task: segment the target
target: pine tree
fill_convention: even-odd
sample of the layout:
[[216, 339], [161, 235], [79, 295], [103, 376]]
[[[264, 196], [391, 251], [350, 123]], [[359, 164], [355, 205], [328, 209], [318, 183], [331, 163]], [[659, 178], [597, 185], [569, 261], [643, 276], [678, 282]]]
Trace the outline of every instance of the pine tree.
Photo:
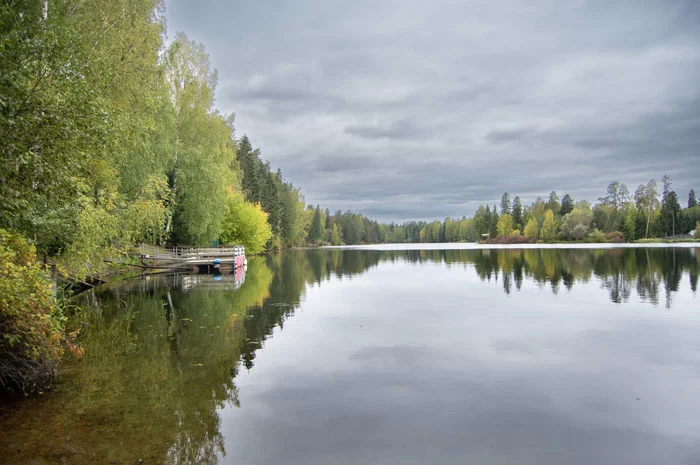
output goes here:
[[688, 200], [688, 208], [692, 208], [698, 205], [695, 192], [692, 188], [689, 193]]

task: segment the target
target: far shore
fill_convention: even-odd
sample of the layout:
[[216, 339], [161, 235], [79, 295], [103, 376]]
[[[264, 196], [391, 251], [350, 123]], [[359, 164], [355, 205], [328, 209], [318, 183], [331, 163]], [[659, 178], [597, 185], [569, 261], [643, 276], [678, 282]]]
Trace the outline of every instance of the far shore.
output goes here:
[[323, 246], [318, 248], [329, 249], [387, 250], [470, 250], [493, 249], [607, 249], [630, 248], [700, 248], [700, 242], [655, 242], [633, 243], [546, 243], [524, 244], [483, 244], [479, 243], [451, 242], [449, 243], [409, 243], [387, 244], [350, 245], [336, 246]]

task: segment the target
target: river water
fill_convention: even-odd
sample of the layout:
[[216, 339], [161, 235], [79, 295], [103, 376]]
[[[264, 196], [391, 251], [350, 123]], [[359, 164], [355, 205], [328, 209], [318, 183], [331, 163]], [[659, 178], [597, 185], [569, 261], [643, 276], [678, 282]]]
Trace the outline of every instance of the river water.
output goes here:
[[6, 401], [0, 406], [0, 463], [23, 464], [503, 464], [700, 464], [700, 300], [697, 295], [700, 248], [516, 249], [444, 249], [439, 245], [430, 250], [397, 250], [392, 247], [298, 250], [249, 259], [247, 273], [221, 275], [157, 275], [105, 286], [81, 297], [70, 324], [85, 327], [80, 338], [86, 354], [82, 361], [68, 360], [64, 364], [55, 390], [33, 399]]

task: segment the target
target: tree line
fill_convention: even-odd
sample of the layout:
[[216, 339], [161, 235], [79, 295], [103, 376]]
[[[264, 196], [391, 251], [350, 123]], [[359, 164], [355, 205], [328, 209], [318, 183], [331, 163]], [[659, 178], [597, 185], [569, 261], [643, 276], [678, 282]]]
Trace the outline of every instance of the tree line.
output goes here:
[[340, 244], [471, 242], [486, 240], [499, 243], [577, 241], [600, 242], [617, 242], [685, 236], [692, 231], [700, 229], [700, 208], [693, 188], [688, 193], [686, 207], [681, 207], [679, 197], [672, 187], [672, 181], [668, 176], [664, 176], [660, 193], [654, 178], [642, 185], [641, 183], [632, 195], [626, 185], [617, 181], [611, 182], [596, 204], [592, 205], [586, 200], [576, 201], [569, 193], [559, 197], [556, 191], [552, 191], [547, 198], [538, 197], [529, 205], [524, 204], [519, 196], [512, 197], [507, 191], [503, 194], [499, 205], [480, 205], [473, 216], [459, 219], [447, 218], [442, 221], [411, 221], [400, 224], [375, 222], [357, 213], [338, 211], [332, 214], [317, 207], [308, 206], [300, 223], [307, 244]]

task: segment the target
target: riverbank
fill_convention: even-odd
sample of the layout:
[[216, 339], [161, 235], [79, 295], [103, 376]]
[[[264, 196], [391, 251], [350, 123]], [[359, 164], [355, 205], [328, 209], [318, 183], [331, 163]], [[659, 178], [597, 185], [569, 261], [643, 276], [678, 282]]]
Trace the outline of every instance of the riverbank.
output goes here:
[[394, 244], [354, 245], [346, 246], [324, 246], [319, 248], [324, 249], [345, 249], [368, 250], [469, 250], [492, 249], [604, 249], [627, 248], [696, 248], [700, 247], [700, 241], [692, 242], [669, 242], [637, 243], [584, 243], [564, 242], [560, 243], [510, 244], [489, 244], [458, 242], [460, 243], [416, 243]]

